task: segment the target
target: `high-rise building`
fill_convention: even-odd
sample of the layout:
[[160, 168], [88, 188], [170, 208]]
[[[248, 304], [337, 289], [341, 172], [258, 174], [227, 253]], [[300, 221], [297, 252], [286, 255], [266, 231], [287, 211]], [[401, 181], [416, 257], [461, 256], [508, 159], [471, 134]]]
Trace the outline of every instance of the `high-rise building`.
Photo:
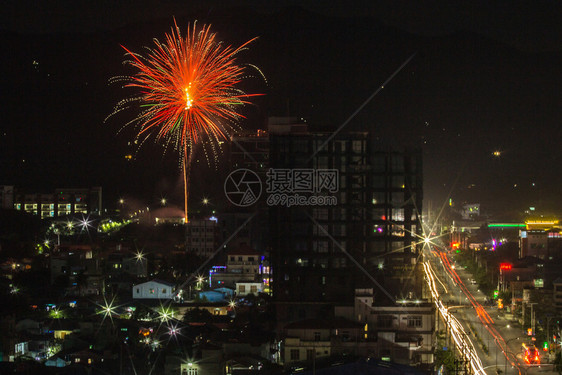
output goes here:
[[[336, 304], [353, 304], [354, 290], [360, 288], [373, 288], [375, 292], [375, 304], [387, 304], [401, 298], [421, 298], [422, 289], [421, 269], [417, 266], [420, 253], [422, 198], [422, 163], [420, 150], [394, 150], [378, 146], [366, 132], [330, 134], [309, 132], [304, 124], [285, 124], [270, 127], [270, 178], [282, 176], [285, 185], [268, 180], [270, 211], [271, 261], [273, 276], [273, 291], [279, 323], [309, 318], [331, 316]], [[313, 191], [301, 191], [307, 176], [312, 176]], [[322, 178], [336, 175], [337, 184], [326, 187]]]
[[256, 132], [247, 132], [234, 134], [231, 138], [230, 149], [230, 165], [232, 169], [243, 168], [249, 169], [261, 176], [264, 175], [269, 165], [269, 141], [268, 132], [259, 128]]

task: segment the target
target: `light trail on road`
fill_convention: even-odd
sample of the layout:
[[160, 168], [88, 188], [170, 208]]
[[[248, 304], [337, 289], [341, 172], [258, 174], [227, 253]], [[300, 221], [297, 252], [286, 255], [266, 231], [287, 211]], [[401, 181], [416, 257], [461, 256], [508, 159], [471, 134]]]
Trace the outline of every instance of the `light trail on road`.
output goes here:
[[476, 352], [474, 345], [466, 333], [458, 320], [450, 313], [449, 309], [445, 307], [439, 297], [440, 297], [435, 282], [436, 277], [428, 261], [422, 263], [423, 264], [427, 282], [434, 301], [439, 312], [443, 318], [447, 323], [451, 333], [451, 336], [457, 346], [457, 349], [469, 363], [474, 373], [479, 374], [485, 374], [481, 361]]
[[[511, 365], [517, 368], [519, 374], [521, 374], [520, 364], [518, 362], [515, 354], [509, 351], [507, 343], [495, 327], [495, 323], [493, 319], [467, 288], [451, 264], [447, 254], [437, 249], [437, 253], [442, 263], [445, 270], [448, 274], [470, 302], [482, 324], [493, 338], [497, 345]], [[485, 374], [482, 369], [482, 374]]]

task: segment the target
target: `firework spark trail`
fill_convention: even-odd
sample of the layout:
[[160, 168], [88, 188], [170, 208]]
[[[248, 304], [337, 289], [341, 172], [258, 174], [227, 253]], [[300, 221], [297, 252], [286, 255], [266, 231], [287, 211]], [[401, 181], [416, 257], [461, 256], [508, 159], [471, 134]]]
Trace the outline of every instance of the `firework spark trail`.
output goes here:
[[156, 40], [154, 48], [148, 48], [146, 56], [131, 51], [123, 46], [129, 58], [125, 63], [137, 70], [135, 75], [128, 77], [116, 77], [112, 82], [125, 82], [124, 87], [137, 89], [139, 93], [135, 96], [119, 101], [108, 118], [137, 104], [141, 107], [139, 114], [125, 125], [138, 125], [137, 137], [141, 145], [150, 137], [154, 137], [155, 141], [164, 143], [166, 149], [171, 146], [179, 153], [185, 187], [185, 218], [187, 222], [187, 205], [190, 164], [196, 146], [200, 144], [209, 165], [211, 154], [216, 164], [222, 141], [227, 140], [236, 129], [239, 120], [244, 117], [239, 111], [242, 105], [249, 104], [248, 98], [262, 94], [247, 94], [237, 87], [246, 76], [246, 67], [254, 68], [263, 78], [262, 73], [254, 65], [239, 65], [235, 57], [257, 38], [252, 39], [238, 47], [226, 46], [218, 40], [216, 35], [205, 25], [198, 30], [196, 23], [187, 29], [187, 34], [183, 37], [174, 19], [174, 26], [163, 42]]

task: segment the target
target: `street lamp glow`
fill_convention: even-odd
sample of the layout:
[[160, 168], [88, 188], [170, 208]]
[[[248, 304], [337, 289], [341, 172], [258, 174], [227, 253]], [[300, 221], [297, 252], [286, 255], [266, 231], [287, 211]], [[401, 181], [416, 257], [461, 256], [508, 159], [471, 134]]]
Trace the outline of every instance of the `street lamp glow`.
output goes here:
[[140, 261], [144, 259], [144, 253], [141, 251], [140, 251], [135, 254], [136, 261]]
[[202, 203], [205, 205], [207, 205], [209, 202], [208, 198], [203, 198]]
[[97, 313], [103, 315], [102, 323], [108, 316], [112, 321], [112, 319], [114, 314], [116, 314], [116, 306], [114, 305], [114, 301], [115, 297], [109, 302], [104, 298], [104, 305], [97, 305], [100, 307], [100, 311]]
[[161, 306], [158, 312], [159, 316], [158, 319], [162, 322], [168, 322], [169, 320], [174, 318], [174, 313], [172, 309], [168, 307], [162, 306]]
[[229, 307], [233, 309], [234, 308], [236, 307], [236, 302], [233, 300], [232, 299], [229, 303]]
[[163, 206], [166, 205], [166, 201], [167, 202], [165, 198], [162, 198], [161, 201], [160, 201]]

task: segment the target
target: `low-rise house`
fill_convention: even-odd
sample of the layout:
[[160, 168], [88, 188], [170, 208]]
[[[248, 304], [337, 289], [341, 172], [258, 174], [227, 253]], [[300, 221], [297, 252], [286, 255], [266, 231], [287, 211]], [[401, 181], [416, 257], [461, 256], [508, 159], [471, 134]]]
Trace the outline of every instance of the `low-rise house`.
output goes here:
[[90, 365], [98, 363], [103, 362], [105, 358], [101, 352], [90, 349], [86, 349], [68, 353], [66, 356], [67, 361], [77, 364]]
[[172, 354], [166, 356], [164, 368], [164, 375], [224, 375], [225, 363], [221, 346], [206, 343], [193, 348], [193, 355], [189, 357]]
[[355, 322], [342, 318], [336, 318], [334, 319], [308, 319], [291, 323], [284, 327], [283, 332], [282, 358], [283, 364], [286, 368], [298, 364], [311, 363], [317, 360], [340, 354], [367, 355], [375, 355], [375, 343], [371, 341], [364, 334], [364, 329], [363, 324]]
[[139, 284], [133, 286], [132, 295], [133, 299], [172, 299], [175, 295], [175, 284], [163, 280], [156, 279]]
[[355, 290], [355, 306], [336, 307], [335, 312], [336, 316], [340, 316], [364, 324], [365, 336], [375, 339], [377, 343], [377, 349], [376, 356], [400, 364], [422, 366], [429, 366], [433, 363], [435, 323], [435, 305], [430, 301], [405, 299], [397, 302], [393, 305], [378, 306], [374, 302], [373, 288]]
[[219, 288], [209, 291], [199, 292], [198, 296], [200, 300], [203, 300], [207, 302], [228, 302], [234, 298], [234, 290], [229, 288]]
[[237, 282], [236, 285], [236, 294], [238, 297], [242, 297], [246, 296], [250, 294], [257, 295], [264, 292], [264, 284], [261, 282]]
[[70, 363], [57, 356], [54, 356], [45, 361], [45, 366], [50, 367], [64, 367], [68, 365]]
[[213, 271], [210, 275], [211, 286], [224, 286], [235, 289], [237, 283], [263, 283], [261, 261], [261, 254], [247, 245], [246, 243], [242, 243], [239, 247], [228, 252], [225, 265], [213, 267]]

